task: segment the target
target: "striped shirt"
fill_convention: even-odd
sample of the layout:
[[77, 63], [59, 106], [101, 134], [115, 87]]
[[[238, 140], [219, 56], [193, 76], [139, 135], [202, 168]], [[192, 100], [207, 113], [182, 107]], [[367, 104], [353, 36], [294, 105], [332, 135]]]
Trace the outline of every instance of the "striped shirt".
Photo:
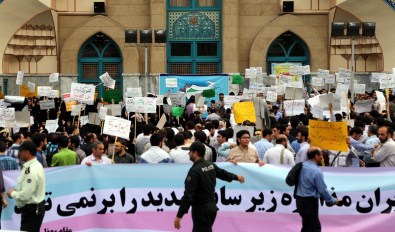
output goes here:
[[12, 170], [18, 170], [19, 168], [19, 167], [15, 159], [11, 157], [9, 157], [4, 154], [0, 154], [0, 157], [1, 167], [3, 171]]
[[24, 162], [21, 161], [19, 157], [19, 150], [20, 144], [13, 144], [7, 151], [6, 155], [9, 157], [14, 158], [16, 162], [19, 167], [19, 169], [21, 169]]

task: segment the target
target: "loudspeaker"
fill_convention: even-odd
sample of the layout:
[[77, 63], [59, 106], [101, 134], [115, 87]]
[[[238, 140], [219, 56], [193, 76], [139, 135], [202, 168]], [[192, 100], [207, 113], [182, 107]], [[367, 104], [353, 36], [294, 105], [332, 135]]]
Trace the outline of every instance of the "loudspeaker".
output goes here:
[[362, 33], [363, 36], [375, 36], [375, 22], [363, 22]]
[[100, 14], [101, 13], [105, 13], [105, 2], [94, 2], [94, 13]]
[[283, 1], [283, 7], [282, 12], [294, 12], [294, 1]]
[[135, 29], [126, 29], [125, 32], [125, 43], [137, 43], [137, 30]]
[[344, 29], [345, 23], [343, 22], [332, 22], [331, 35], [332, 36], [344, 36]]
[[154, 30], [155, 43], [166, 43], [166, 30], [160, 29], [156, 29], [158, 30]]
[[143, 29], [145, 30], [140, 30], [140, 43], [152, 43], [152, 30], [150, 29]]
[[347, 25], [347, 36], [359, 36], [360, 34], [360, 23], [358, 22], [348, 22]]

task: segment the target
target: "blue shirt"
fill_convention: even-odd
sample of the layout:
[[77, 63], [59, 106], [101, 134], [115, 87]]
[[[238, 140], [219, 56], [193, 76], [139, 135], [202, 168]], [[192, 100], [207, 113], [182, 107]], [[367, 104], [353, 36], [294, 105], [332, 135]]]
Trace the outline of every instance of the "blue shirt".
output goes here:
[[0, 155], [0, 159], [1, 165], [3, 171], [12, 170], [18, 170], [19, 168], [19, 167], [15, 159], [11, 157], [4, 155]]
[[300, 142], [299, 144], [297, 140], [294, 140], [291, 144], [291, 146], [295, 152], [296, 153], [300, 150], [301, 146]]
[[368, 150], [370, 151], [371, 150], [374, 148], [374, 145], [368, 144], [364, 144], [360, 142], [357, 141], [350, 136], [349, 136], [351, 144], [356, 150], [360, 152], [364, 152]]
[[324, 181], [322, 170], [318, 168], [318, 165], [314, 162], [310, 160], [304, 162], [299, 178], [299, 183], [297, 189], [296, 195], [302, 197], [313, 197], [317, 198], [321, 197], [324, 198], [325, 202], [330, 203], [335, 203], [336, 199], [331, 196], [327, 190], [327, 187]]
[[261, 139], [261, 140], [255, 143], [254, 144], [257, 150], [259, 158], [259, 160], [263, 160], [264, 159], [264, 155], [267, 150], [273, 147], [273, 144], [266, 139], [264, 138]]

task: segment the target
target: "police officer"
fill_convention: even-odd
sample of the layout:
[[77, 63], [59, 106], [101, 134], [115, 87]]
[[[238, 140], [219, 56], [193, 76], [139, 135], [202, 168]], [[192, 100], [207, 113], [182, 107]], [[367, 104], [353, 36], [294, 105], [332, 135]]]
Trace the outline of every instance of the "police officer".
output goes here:
[[188, 173], [185, 183], [185, 190], [184, 195], [181, 200], [180, 206], [174, 222], [175, 229], [180, 229], [181, 218], [188, 212], [190, 206], [192, 206], [193, 232], [211, 232], [216, 217], [217, 211], [215, 200], [215, 192], [216, 178], [230, 182], [234, 179], [244, 184], [244, 177], [226, 171], [218, 167], [212, 162], [204, 160], [205, 150], [205, 146], [200, 142], [193, 142], [189, 148], [189, 152], [190, 160], [194, 162]]
[[7, 193], [8, 196], [15, 199], [17, 208], [21, 211], [21, 224], [20, 231], [39, 232], [44, 217], [45, 211], [44, 201], [45, 195], [45, 180], [44, 169], [36, 157], [36, 153], [37, 149], [35, 145], [32, 141], [24, 141], [19, 148], [19, 155], [21, 160], [24, 161], [22, 172], [18, 180], [17, 187], [16, 189], [10, 188]]

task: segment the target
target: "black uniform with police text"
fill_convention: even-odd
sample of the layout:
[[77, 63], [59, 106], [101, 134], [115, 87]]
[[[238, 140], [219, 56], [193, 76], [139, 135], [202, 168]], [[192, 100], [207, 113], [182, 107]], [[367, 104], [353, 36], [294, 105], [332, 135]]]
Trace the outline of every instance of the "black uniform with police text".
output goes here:
[[188, 212], [190, 206], [192, 206], [193, 231], [196, 232], [212, 231], [212, 226], [215, 220], [218, 208], [217, 210], [215, 199], [215, 192], [216, 178], [230, 182], [233, 180], [238, 180], [238, 176], [232, 173], [226, 171], [218, 167], [214, 163], [201, 159], [196, 161], [189, 171], [185, 183], [185, 190], [184, 195], [181, 200], [180, 207], [177, 214], [177, 217], [182, 218], [183, 215]]

